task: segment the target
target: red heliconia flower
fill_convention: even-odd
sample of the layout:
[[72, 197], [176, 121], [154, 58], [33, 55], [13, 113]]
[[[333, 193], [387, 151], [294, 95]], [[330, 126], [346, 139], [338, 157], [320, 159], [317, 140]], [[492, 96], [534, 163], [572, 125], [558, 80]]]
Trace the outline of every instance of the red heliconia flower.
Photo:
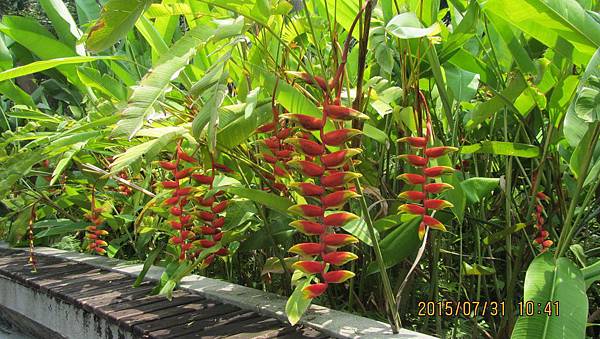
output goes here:
[[163, 168], [163, 169], [170, 170], [175, 170], [177, 166], [176, 165], [175, 163], [166, 161], [161, 161], [160, 163], [159, 161], [159, 166]]
[[323, 236], [322, 237], [323, 242], [328, 246], [337, 247], [345, 246], [350, 244], [357, 243], [358, 239], [352, 235], [339, 233], [331, 233]]
[[347, 212], [340, 212], [336, 213], [330, 214], [324, 217], [324, 224], [328, 226], [340, 227], [351, 221], [359, 219], [359, 217], [354, 214]]
[[278, 150], [274, 152], [276, 156], [283, 159], [287, 159], [291, 157], [294, 152], [293, 150], [289, 149], [285, 149], [281, 150]]
[[321, 202], [324, 208], [326, 209], [339, 208], [344, 205], [347, 201], [349, 199], [359, 196], [358, 194], [352, 191], [348, 190], [340, 190], [326, 195], [321, 197]]
[[260, 140], [260, 142], [264, 143], [270, 150], [279, 149], [280, 145], [280, 140], [275, 136], [273, 136], [268, 138]]
[[285, 177], [289, 176], [289, 173], [284, 169], [279, 166], [275, 165], [273, 168], [275, 175], [281, 177]]
[[218, 163], [214, 163], [214, 168], [221, 172], [228, 173], [233, 173], [234, 171], [230, 168], [227, 166], [223, 164]]
[[292, 129], [290, 128], [282, 128], [277, 132], [276, 136], [280, 141], [289, 137], [292, 131]]
[[455, 169], [451, 167], [445, 166], [432, 166], [434, 167], [425, 168], [423, 171], [424, 175], [428, 177], [440, 177], [438, 176], [454, 173]]
[[451, 185], [446, 183], [432, 183], [428, 184], [425, 184], [423, 188], [425, 192], [429, 193], [438, 194], [450, 189], [451, 189], [455, 188]]
[[224, 226], [225, 222], [225, 218], [224, 217], [220, 217], [212, 221], [212, 226], [218, 228], [220, 228]]
[[217, 244], [216, 243], [215, 241], [206, 239], [201, 239], [196, 242], [200, 245], [200, 246], [204, 248], [208, 248], [212, 247]]
[[258, 127], [257, 130], [258, 132], [263, 133], [267, 133], [272, 131], [275, 129], [276, 123], [274, 122], [270, 122], [272, 123], [267, 123]]
[[192, 192], [193, 188], [191, 187], [184, 187], [186, 188], [181, 188], [177, 189], [174, 193], [174, 195], [179, 196], [184, 196], [188, 195]]
[[324, 146], [314, 141], [309, 140], [301, 138], [290, 138], [285, 141], [298, 147], [301, 152], [307, 155], [312, 156], [321, 156], [324, 152]]
[[405, 137], [400, 139], [399, 138], [398, 142], [405, 142], [409, 143], [412, 147], [418, 148], [422, 148], [427, 146], [428, 140], [426, 137]]
[[217, 214], [221, 213], [227, 208], [228, 204], [228, 200], [223, 200], [223, 201], [211, 207], [212, 212]]
[[324, 279], [327, 283], [342, 283], [347, 280], [355, 276], [353, 272], [345, 270], [337, 270], [335, 271], [330, 271], [323, 274], [322, 275]]
[[334, 252], [330, 252], [322, 255], [324, 262], [337, 266], [341, 266], [349, 262], [358, 258], [359, 257], [355, 254], [351, 252], [336, 251]]
[[368, 119], [368, 116], [360, 112], [349, 107], [342, 106], [336, 105], [325, 105], [323, 108], [324, 113], [329, 117], [333, 119], [340, 120], [348, 120], [356, 118], [363, 119]]
[[328, 82], [323, 78], [319, 76], [315, 75], [311, 76], [309, 73], [303, 72], [286, 71], [287, 74], [300, 78], [308, 84], [313, 85], [318, 85], [323, 91], [327, 91]]
[[185, 152], [178, 146], [177, 151], [177, 157], [182, 160], [191, 163], [196, 163], [197, 161], [197, 160]]
[[190, 176], [191, 172], [195, 169], [193, 168], [187, 168], [177, 172], [176, 171], [174, 175], [176, 179], [182, 179], [186, 177]]
[[217, 230], [214, 228], [207, 226], [202, 226], [201, 229], [201, 233], [204, 235], [213, 235], [217, 233]]
[[199, 213], [198, 211], [198, 216], [203, 220], [207, 221], [211, 221], [215, 219], [216, 217], [216, 215], [210, 212], [206, 211], [200, 211]]
[[412, 185], [421, 185], [425, 183], [426, 181], [426, 177], [422, 175], [418, 174], [407, 173], [400, 175], [398, 178], [403, 180], [408, 183]]
[[361, 131], [354, 129], [339, 129], [341, 130], [336, 130], [326, 133], [322, 136], [322, 140], [324, 144], [331, 146], [339, 146], [343, 144], [350, 139], [355, 136], [362, 133]]
[[182, 228], [182, 224], [179, 222], [173, 220], [169, 222], [171, 223], [170, 224], [173, 229], [177, 230], [181, 230]]
[[304, 129], [309, 130], [320, 130], [324, 125], [324, 120], [319, 118], [307, 115], [301, 114], [284, 114], [280, 117], [295, 121], [299, 123]]
[[[208, 256], [202, 261], [202, 265], [205, 266], [209, 266], [213, 263], [216, 256], [216, 253], [213, 253]], [[200, 252], [202, 251], [198, 251], [198, 254], [202, 253]]]
[[439, 210], [453, 207], [453, 204], [445, 200], [439, 199], [428, 199], [424, 201], [424, 204], [425, 208], [430, 209]]
[[325, 166], [329, 168], [334, 168], [342, 166], [349, 158], [358, 154], [361, 153], [361, 149], [346, 149], [327, 154], [320, 157], [321, 163]]
[[326, 229], [325, 225], [319, 223], [306, 220], [297, 220], [290, 223], [291, 226], [295, 228], [302, 233], [308, 235], [320, 235], [325, 233]]
[[175, 196], [170, 198], [169, 198], [164, 201], [164, 204], [167, 205], [174, 205], [178, 203], [180, 198], [179, 196]]
[[288, 251], [291, 253], [300, 254], [298, 255], [306, 256], [310, 256], [320, 254], [324, 249], [324, 248], [323, 244], [317, 243], [302, 243], [292, 246]]
[[179, 219], [183, 226], [184, 225], [188, 225], [191, 220], [192, 216], [190, 215], [186, 215], [184, 216], [180, 216]]
[[106, 250], [104, 248], [96, 247], [95, 246], [94, 251], [95, 251], [100, 254], [106, 254]]
[[459, 149], [455, 147], [445, 146], [440, 146], [438, 147], [432, 147], [425, 150], [425, 155], [430, 158], [436, 158], [444, 155], [458, 150]]
[[420, 240], [423, 240], [427, 226], [426, 225], [424, 222], [421, 222], [419, 225], [418, 232], [418, 236]]
[[423, 215], [425, 212], [425, 208], [422, 206], [415, 204], [404, 204], [399, 207], [400, 212], [401, 211], [409, 214], [418, 215]]
[[324, 172], [324, 168], [321, 166], [313, 162], [305, 160], [292, 160], [286, 164], [292, 167], [299, 169], [304, 175], [312, 177], [317, 177], [321, 176]]
[[427, 165], [428, 161], [428, 159], [417, 155], [409, 154], [404, 154], [406, 155], [401, 155], [398, 157], [405, 160], [413, 166], [418, 167], [422, 167]]
[[307, 204], [301, 204], [299, 205], [294, 205], [288, 208], [288, 211], [292, 212], [294, 214], [299, 215], [305, 217], [322, 217], [324, 212], [323, 208], [319, 206]]
[[224, 256], [229, 254], [229, 252], [228, 248], [222, 248], [218, 250], [215, 253], [215, 254], [220, 256]]
[[97, 235], [92, 233], [88, 233], [87, 235], [86, 233], [86, 238], [94, 240], [98, 238], [98, 236]]
[[312, 284], [305, 287], [304, 287], [302, 291], [305, 298], [308, 299], [312, 299], [316, 298], [321, 295], [325, 292], [329, 284], [325, 283], [315, 283], [317, 284]]
[[299, 270], [306, 274], [313, 274], [322, 273], [325, 268], [325, 263], [318, 261], [298, 261], [298, 262], [293, 263], [292, 268]]
[[164, 181], [160, 184], [164, 187], [162, 188], [171, 189], [175, 189], [179, 187], [179, 182], [177, 181]]
[[423, 219], [422, 222], [427, 226], [431, 228], [443, 231], [447, 231], [445, 227], [440, 221], [433, 217], [428, 215], [423, 215]]
[[192, 174], [192, 179], [193, 179], [199, 182], [200, 184], [209, 185], [213, 183], [214, 177], [206, 175], [198, 174]]
[[273, 164], [275, 164], [279, 159], [277, 157], [270, 155], [266, 153], [261, 153], [261, 157], [267, 162]]
[[334, 172], [322, 176], [320, 179], [321, 184], [326, 187], [336, 187], [344, 185], [350, 181], [361, 177], [362, 175], [358, 173], [350, 172]]
[[170, 213], [175, 216], [179, 216], [182, 215], [182, 210], [180, 208], [176, 207], [172, 207], [170, 210]]
[[204, 198], [199, 198], [198, 201], [200, 204], [201, 205], [206, 207], [210, 207], [214, 204], [215, 200], [216, 200], [214, 196], [210, 196], [212, 197]]
[[216, 241], [220, 241], [222, 238], [224, 233], [222, 232], [220, 232], [213, 235], [213, 240]]
[[321, 186], [316, 185], [311, 183], [291, 183], [290, 186], [298, 190], [301, 195], [306, 197], [309, 196], [318, 196], [322, 195], [325, 191], [325, 189]]
[[542, 192], [538, 192], [536, 195], [536, 198], [540, 200], [550, 201], [550, 197], [546, 195], [546, 194]]
[[405, 191], [400, 194], [399, 197], [406, 200], [419, 201], [423, 201], [426, 197], [426, 193], [419, 191]]

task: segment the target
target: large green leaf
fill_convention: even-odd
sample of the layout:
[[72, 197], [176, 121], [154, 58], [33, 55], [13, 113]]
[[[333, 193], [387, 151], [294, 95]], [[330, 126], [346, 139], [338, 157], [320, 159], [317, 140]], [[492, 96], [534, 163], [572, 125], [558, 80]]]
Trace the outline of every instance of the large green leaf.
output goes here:
[[[586, 325], [588, 310], [588, 302], [583, 274], [569, 259], [563, 257], [555, 260], [551, 253], [544, 253], [534, 259], [526, 273], [523, 298], [524, 302], [532, 301], [536, 307], [533, 315], [519, 317], [512, 334], [511, 338], [516, 339], [534, 338], [547, 339], [554, 339], [561, 338], [568, 339], [585, 337]], [[559, 314], [550, 316], [542, 312], [547, 302], [559, 302]]]
[[496, 141], [484, 141], [477, 144], [474, 144], [461, 147], [461, 153], [465, 154], [478, 153], [484, 153], [497, 155], [514, 156], [528, 158], [534, 158], [540, 156], [540, 149], [536, 146], [527, 144]]
[[[408, 220], [403, 222], [381, 240], [380, 244], [383, 256], [385, 267], [388, 268], [396, 265], [409, 256], [416, 253], [421, 243], [418, 236], [418, 226], [420, 221], [420, 217], [412, 217]], [[376, 262], [371, 262], [367, 269], [367, 274], [373, 274], [379, 272], [379, 268]]]
[[78, 40], [82, 37], [82, 33], [79, 29], [75, 21], [71, 15], [67, 7], [62, 0], [39, 0], [44, 10], [50, 19], [57, 34], [61, 41], [66, 42], [80, 55], [84, 55], [85, 51], [82, 46], [79, 46]]
[[289, 214], [288, 213], [288, 208], [294, 204], [288, 199], [271, 193], [249, 188], [239, 187], [230, 187], [226, 190], [231, 193], [250, 200], [256, 203], [263, 205], [268, 208], [279, 212], [285, 215]]
[[304, 297], [302, 289], [309, 286], [311, 282], [311, 278], [306, 278], [298, 281], [293, 293], [288, 299], [285, 310], [288, 318], [289, 322], [293, 325], [297, 324], [310, 305], [312, 300]]
[[67, 219], [51, 219], [38, 222], [32, 226], [36, 229], [43, 229], [35, 234], [35, 238], [41, 238], [51, 236], [66, 234], [85, 229], [85, 227], [89, 225], [89, 223], [84, 221], [79, 222], [75, 222], [71, 220]]
[[241, 15], [257, 22], [263, 25], [268, 25], [268, 20], [271, 14], [271, 5], [268, 0], [200, 0], [200, 1], [230, 10]]
[[495, 189], [499, 186], [500, 180], [496, 178], [474, 177], [465, 180], [460, 183], [462, 189], [466, 196], [467, 200], [471, 203], [479, 203], [482, 199], [488, 195]]
[[440, 27], [438, 23], [434, 23], [431, 27], [424, 27], [415, 13], [411, 12], [405, 12], [397, 15], [388, 22], [386, 29], [389, 33], [401, 39], [408, 39], [419, 38], [438, 34], [440, 31]]
[[118, 0], [109, 0], [102, 9], [101, 16], [92, 28], [90, 29], [86, 43], [86, 47], [91, 51], [98, 52], [110, 47], [118, 41], [122, 37], [133, 27], [135, 23], [152, 1], [150, 0], [130, 0], [126, 1]]
[[494, 0], [480, 1], [485, 12], [499, 17], [517, 27], [524, 32], [565, 56], [571, 58], [577, 64], [587, 64], [593, 53], [600, 45], [600, 24], [594, 20], [576, 0], [532, 0], [514, 1]]
[[[187, 32], [185, 36], [177, 41], [159, 60], [156, 67], [148, 72], [144, 78], [134, 90], [129, 100], [128, 106], [123, 110], [121, 119], [113, 131], [113, 136], [125, 136], [131, 139], [143, 126], [146, 118], [156, 111], [156, 107], [164, 93], [171, 85], [171, 80], [177, 76], [189, 62], [196, 53], [196, 49], [212, 38], [225, 38], [240, 33], [243, 27], [243, 18], [232, 20], [222, 21], [219, 26], [211, 25], [199, 25], [195, 28]], [[223, 34], [225, 30], [230, 34]]]
[[111, 60], [120, 59], [119, 57], [113, 56], [76, 56], [74, 57], [69, 57], [38, 61], [22, 66], [17, 67], [0, 72], [0, 82], [11, 79], [39, 72], [64, 65], [85, 63], [103, 59], [106, 60]]

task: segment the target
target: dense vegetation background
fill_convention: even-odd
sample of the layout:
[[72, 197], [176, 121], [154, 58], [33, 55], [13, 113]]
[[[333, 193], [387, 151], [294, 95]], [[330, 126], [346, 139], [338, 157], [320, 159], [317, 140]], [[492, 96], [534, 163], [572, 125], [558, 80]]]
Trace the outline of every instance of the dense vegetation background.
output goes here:
[[[600, 143], [600, 18], [597, 0], [448, 1], [428, 0], [304, 0], [152, 0], [0, 1], [0, 237], [16, 246], [51, 246], [164, 266], [167, 270], [155, 292], [169, 295], [183, 276], [193, 272], [288, 296], [289, 321], [297, 322], [311, 302], [389, 322], [393, 326], [454, 338], [592, 338], [600, 336]], [[473, 308], [475, 302], [498, 302], [499, 312]]]

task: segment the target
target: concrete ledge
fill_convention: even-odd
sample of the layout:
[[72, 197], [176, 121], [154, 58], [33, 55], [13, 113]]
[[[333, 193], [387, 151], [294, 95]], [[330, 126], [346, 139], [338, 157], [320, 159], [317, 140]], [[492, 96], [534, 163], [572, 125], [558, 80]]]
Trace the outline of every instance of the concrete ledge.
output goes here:
[[[206, 298], [230, 304], [287, 322], [287, 318], [284, 311], [286, 302], [285, 297], [238, 285], [197, 275], [191, 275], [184, 278], [180, 284], [180, 288], [205, 296]], [[397, 334], [393, 335], [389, 324], [316, 305], [312, 305], [303, 317], [300, 323], [318, 330], [325, 334], [338, 338], [401, 338], [422, 339], [435, 337], [403, 329]], [[80, 262], [113, 271], [133, 276], [137, 276], [142, 270], [143, 264], [132, 264], [125, 261], [44, 247], [39, 247], [34, 251], [41, 255], [53, 256]], [[154, 266], [146, 274], [145, 280], [155, 281], [159, 280], [163, 272], [163, 268]], [[8, 244], [0, 242], [0, 248], [9, 248]]]

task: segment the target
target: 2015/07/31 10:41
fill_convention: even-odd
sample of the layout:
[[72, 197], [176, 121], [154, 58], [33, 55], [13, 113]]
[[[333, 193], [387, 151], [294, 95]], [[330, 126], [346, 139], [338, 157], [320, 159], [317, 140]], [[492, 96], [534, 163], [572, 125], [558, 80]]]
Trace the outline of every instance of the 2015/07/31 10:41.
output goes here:
[[[420, 301], [418, 304], [418, 316], [464, 316], [468, 317], [489, 315], [490, 316], [504, 316], [506, 306], [504, 301], [500, 302], [496, 301], [463, 301], [459, 302], [451, 301]], [[548, 301], [543, 303], [531, 301], [524, 301], [517, 303], [516, 311], [518, 316], [532, 316], [536, 315], [559, 316], [559, 301]]]

